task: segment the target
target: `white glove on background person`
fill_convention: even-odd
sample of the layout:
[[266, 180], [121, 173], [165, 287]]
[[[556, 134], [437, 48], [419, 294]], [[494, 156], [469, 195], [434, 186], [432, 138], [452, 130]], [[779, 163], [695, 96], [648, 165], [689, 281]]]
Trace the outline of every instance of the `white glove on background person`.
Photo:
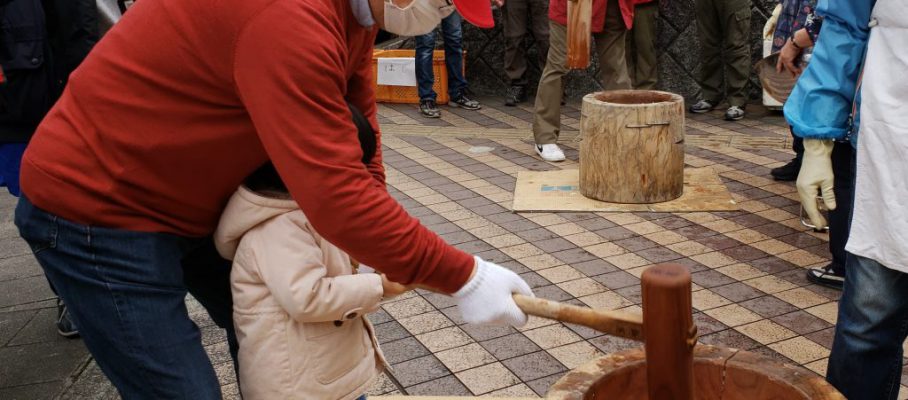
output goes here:
[[832, 210], [836, 209], [836, 203], [833, 189], [834, 185], [834, 176], [832, 168], [831, 156], [834, 144], [832, 140], [804, 139], [804, 145], [805, 149], [801, 167], [796, 184], [804, 210], [808, 215], [813, 225], [819, 229], [827, 226], [826, 221], [818, 209], [816, 197], [819, 192], [827, 209]]
[[523, 326], [527, 321], [527, 316], [514, 302], [512, 294], [520, 294], [528, 296], [534, 296], [528, 284], [514, 272], [493, 263], [487, 262], [476, 256], [476, 271], [472, 278], [459, 290], [452, 295], [456, 300], [464, 321], [474, 324]]

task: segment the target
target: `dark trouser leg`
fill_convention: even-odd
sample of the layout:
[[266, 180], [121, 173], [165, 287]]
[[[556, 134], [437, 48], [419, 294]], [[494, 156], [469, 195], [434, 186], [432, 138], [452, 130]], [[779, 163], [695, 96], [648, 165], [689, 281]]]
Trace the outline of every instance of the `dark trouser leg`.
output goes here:
[[237, 353], [239, 347], [234, 327], [232, 309], [233, 305], [230, 281], [231, 262], [221, 257], [218, 253], [211, 238], [200, 239], [182, 260], [184, 279], [185, 284], [189, 292], [206, 310], [216, 325], [225, 330], [230, 351], [234, 364], [234, 368], [238, 375]]
[[701, 98], [715, 104], [723, 99], [720, 89], [724, 80], [723, 71], [723, 64], [721, 56], [721, 44], [725, 35], [720, 24], [720, 16], [717, 1], [723, 0], [695, 0], [695, 7], [700, 44], [701, 58], [699, 81], [701, 89]]
[[556, 144], [560, 129], [560, 120], [561, 102], [563, 94], [563, 84], [562, 77], [568, 72], [565, 65], [566, 57], [566, 28], [554, 22], [550, 22], [550, 46], [546, 63], [539, 83], [534, 106], [534, 117], [532, 127], [536, 144]]
[[832, 255], [832, 268], [836, 275], [844, 276], [847, 256], [845, 248], [849, 236], [850, 222], [854, 198], [855, 176], [854, 166], [855, 150], [849, 142], [836, 142], [831, 156], [834, 175], [834, 191], [837, 205], [837, 209], [829, 211], [829, 248]]
[[743, 107], [747, 101], [746, 86], [750, 77], [751, 67], [751, 0], [727, 0], [724, 4], [724, 9], [721, 17], [725, 39], [726, 73], [727, 96], [729, 105]]
[[504, 70], [512, 85], [526, 86], [526, 75], [527, 65], [524, 43], [524, 38], [527, 32], [527, 20], [529, 9], [529, 0], [508, 0], [502, 9], [503, 30], [505, 50], [504, 57]]
[[103, 371], [125, 399], [221, 399], [220, 386], [209, 359], [201, 343], [200, 331], [189, 317], [185, 303], [186, 290], [182, 262], [189, 240], [172, 235], [99, 228], [74, 223], [37, 209], [24, 196], [16, 208], [16, 223], [21, 235], [29, 244], [47, 276], [66, 303], [86, 345]]
[[594, 35], [595, 45], [600, 67], [600, 74], [599, 78], [604, 90], [631, 89], [631, 84], [628, 76], [625, 52], [625, 45], [627, 30], [622, 17], [618, 0], [608, 0], [604, 30], [600, 33]]
[[420, 100], [436, 100], [437, 94], [433, 88], [435, 80], [433, 66], [433, 57], [435, 45], [435, 30], [427, 34], [414, 37], [415, 43], [415, 72], [418, 88], [418, 93]]
[[464, 64], [462, 40], [462, 17], [456, 11], [441, 21], [444, 43], [445, 59], [448, 77], [448, 90], [451, 100], [457, 99], [467, 88], [468, 84], [464, 76]]
[[908, 334], [908, 274], [889, 269], [870, 259], [850, 254], [847, 259], [846, 276], [843, 295], [840, 301], [835, 336], [827, 371], [827, 380], [849, 400], [893, 400], [897, 398], [902, 368], [903, 344]]
[[658, 76], [657, 65], [657, 57], [655, 49], [657, 30], [659, 3], [656, 1], [637, 5], [635, 9], [633, 29], [628, 34], [627, 47], [628, 72], [634, 89], [650, 90], [655, 88]]
[[548, 0], [529, 0], [531, 23], [530, 27], [535, 41], [538, 56], [537, 60], [539, 69], [542, 70], [546, 63], [549, 46], [550, 28], [548, 14]]
[[804, 151], [805, 151], [803, 143], [803, 139], [795, 135], [792, 130], [792, 135], [793, 139], [792, 144], [792, 148], [795, 153], [795, 158], [799, 164], [803, 159]]

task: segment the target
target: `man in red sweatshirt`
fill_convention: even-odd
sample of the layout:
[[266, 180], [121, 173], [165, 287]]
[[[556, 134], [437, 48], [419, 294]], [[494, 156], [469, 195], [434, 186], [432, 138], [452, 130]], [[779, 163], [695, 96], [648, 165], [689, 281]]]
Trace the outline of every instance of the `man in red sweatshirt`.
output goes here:
[[407, 284], [422, 284], [453, 294], [467, 322], [522, 325], [527, 319], [510, 298], [513, 292], [532, 294], [524, 281], [511, 271], [454, 249], [408, 214], [386, 191], [380, 151], [366, 168], [348, 103], [355, 105], [377, 129], [371, 67], [372, 43], [378, 27], [403, 35], [425, 34], [456, 8], [466, 19], [481, 27], [493, 26], [489, 0], [227, 0], [138, 0], [72, 75], [65, 92], [38, 129], [24, 157], [21, 173], [23, 196], [16, 210], [16, 224], [50, 279], [66, 301], [91, 353], [124, 398], [220, 398], [218, 381], [200, 341], [199, 331], [188, 315], [184, 301], [187, 290], [203, 304], [219, 326], [232, 330], [228, 262], [216, 257], [210, 235], [229, 196], [248, 175], [270, 159], [310, 221], [323, 236], [355, 258], [386, 273], [390, 279]]

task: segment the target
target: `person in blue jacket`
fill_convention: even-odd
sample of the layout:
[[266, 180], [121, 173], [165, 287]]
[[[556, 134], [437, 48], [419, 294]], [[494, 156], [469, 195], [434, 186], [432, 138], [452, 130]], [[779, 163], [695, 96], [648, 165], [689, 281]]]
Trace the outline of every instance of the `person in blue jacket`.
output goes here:
[[837, 140], [847, 140], [856, 148], [854, 194], [844, 290], [840, 303], [834, 341], [827, 372], [827, 380], [850, 400], [873, 399], [896, 399], [899, 391], [903, 359], [902, 346], [908, 334], [908, 180], [908, 104], [908, 80], [904, 79], [908, 66], [908, 4], [903, 0], [820, 0], [817, 12], [824, 16], [824, 25], [811, 61], [785, 105], [785, 114], [795, 133], [804, 138], [805, 154], [797, 184], [802, 202], [813, 223], [822, 226], [826, 224], [818, 208], [817, 194], [829, 209], [837, 207], [831, 157]]

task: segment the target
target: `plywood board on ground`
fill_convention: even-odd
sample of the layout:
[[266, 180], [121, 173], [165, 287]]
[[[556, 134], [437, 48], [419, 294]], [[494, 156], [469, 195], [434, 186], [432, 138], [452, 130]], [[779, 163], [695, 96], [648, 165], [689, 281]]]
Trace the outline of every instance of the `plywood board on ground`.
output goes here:
[[624, 211], [631, 212], [691, 212], [714, 211], [732, 211], [740, 210], [727, 188], [722, 182], [715, 170], [709, 167], [702, 168], [686, 168], [684, 172], [684, 192], [680, 198], [668, 202], [649, 204], [630, 204], [608, 203], [584, 197], [579, 190], [579, 170], [538, 171], [519, 171], [512, 208], [516, 212], [581, 211], [602, 212]]

